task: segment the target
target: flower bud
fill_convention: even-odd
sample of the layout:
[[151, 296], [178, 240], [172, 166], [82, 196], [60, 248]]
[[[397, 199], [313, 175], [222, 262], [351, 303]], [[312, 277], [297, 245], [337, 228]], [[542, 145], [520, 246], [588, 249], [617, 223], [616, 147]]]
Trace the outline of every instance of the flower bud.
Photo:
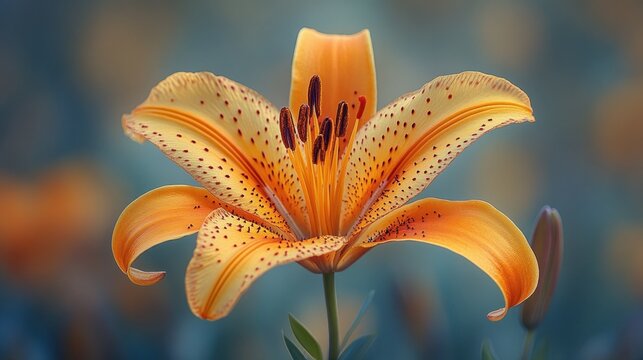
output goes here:
[[544, 317], [554, 292], [559, 274], [562, 260], [563, 246], [563, 235], [562, 222], [558, 211], [545, 205], [541, 212], [532, 237], [531, 246], [537, 259], [539, 270], [539, 278], [536, 290], [524, 303], [522, 308], [521, 319], [523, 326], [530, 331], [535, 329]]

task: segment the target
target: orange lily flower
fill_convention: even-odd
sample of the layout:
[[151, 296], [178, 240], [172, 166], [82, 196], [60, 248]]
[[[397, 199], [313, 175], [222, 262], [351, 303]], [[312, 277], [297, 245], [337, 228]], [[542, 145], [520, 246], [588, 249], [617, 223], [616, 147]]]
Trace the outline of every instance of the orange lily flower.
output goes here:
[[538, 280], [538, 264], [523, 234], [504, 214], [482, 201], [451, 201], [428, 198], [404, 205], [421, 191], [465, 148], [487, 132], [504, 125], [534, 120], [528, 96], [505, 79], [474, 72], [439, 77], [376, 112], [376, 78], [370, 35], [367, 30], [351, 35], [328, 35], [304, 28], [299, 34], [293, 59], [290, 108], [277, 109], [255, 91], [221, 76], [205, 73], [176, 73], [156, 86], [145, 101], [122, 119], [124, 131], [137, 142], [150, 141], [197, 180], [203, 187], [176, 185], [154, 189], [132, 202], [121, 215], [113, 232], [113, 254], [121, 270], [137, 285], [151, 285], [164, 278], [164, 271], [147, 272], [131, 267], [138, 256], [156, 244], [198, 232], [196, 249], [186, 272], [186, 288], [189, 305], [195, 315], [211, 321], [226, 316], [244, 291], [264, 272], [284, 263], [297, 262], [312, 272], [325, 274], [344, 270], [370, 249], [384, 243], [406, 240], [425, 242], [447, 248], [469, 259], [496, 282], [504, 296], [505, 306], [488, 314], [489, 320], [501, 320], [509, 308], [522, 302], [533, 292]]

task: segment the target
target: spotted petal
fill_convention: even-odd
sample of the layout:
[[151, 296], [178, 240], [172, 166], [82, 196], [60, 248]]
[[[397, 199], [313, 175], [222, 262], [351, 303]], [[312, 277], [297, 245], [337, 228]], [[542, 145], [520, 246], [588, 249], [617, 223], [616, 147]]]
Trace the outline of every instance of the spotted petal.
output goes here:
[[348, 266], [372, 247], [385, 243], [410, 240], [436, 245], [450, 250], [468, 259], [493, 279], [503, 293], [506, 306], [488, 314], [488, 318], [494, 321], [502, 319], [509, 308], [515, 306], [523, 301], [534, 292], [538, 279], [538, 267], [535, 256], [521, 231], [503, 214], [487, 203], [480, 201], [449, 201], [437, 199], [424, 199], [399, 208], [366, 227], [343, 253], [337, 268], [342, 269]]
[[308, 101], [307, 97], [309, 82], [313, 75], [319, 75], [322, 85], [321, 114], [322, 119], [327, 116], [335, 119], [338, 103], [343, 100], [347, 102], [350, 110], [347, 128], [352, 130], [359, 105], [358, 97], [363, 96], [368, 100], [361, 119], [368, 119], [375, 113], [377, 104], [376, 75], [370, 33], [367, 29], [353, 35], [333, 35], [320, 33], [311, 29], [305, 28], [300, 31], [297, 41], [293, 58], [290, 100], [291, 109], [298, 109], [300, 105]]
[[165, 272], [160, 271], [148, 272], [136, 269], [132, 265], [136, 258], [150, 248], [158, 244], [194, 233], [198, 231], [206, 216], [221, 205], [206, 189], [188, 186], [177, 185], [158, 188], [141, 196], [130, 204], [122, 213], [115, 226], [112, 239], [112, 248], [114, 257], [120, 269], [127, 274], [131, 281], [139, 285], [151, 285], [164, 278]]
[[356, 232], [372, 221], [404, 204], [424, 189], [456, 156], [477, 139], [491, 130], [508, 124], [534, 120], [529, 100], [526, 94], [506, 80], [476, 72], [466, 72], [460, 74], [439, 77], [425, 85], [421, 89], [403, 96], [377, 113], [358, 133], [349, 160], [346, 189], [343, 195], [342, 208], [342, 228], [345, 234], [351, 229]]
[[196, 316], [204, 319], [215, 320], [227, 315], [239, 298], [257, 278], [270, 269], [276, 266], [325, 254], [338, 249], [346, 242], [343, 237], [325, 236], [299, 241], [284, 238], [253, 222], [233, 215], [223, 209], [217, 209], [209, 215], [199, 233], [195, 250], [186, 273], [186, 285], [188, 300], [191, 309]]
[[281, 142], [278, 124], [278, 112], [269, 102], [255, 92], [226, 78], [207, 73], [176, 73], [154, 88], [146, 101], [123, 119], [123, 128], [135, 140], [149, 140], [222, 201], [265, 220], [283, 229], [290, 227], [294, 230], [307, 227], [305, 204], [293, 167]]

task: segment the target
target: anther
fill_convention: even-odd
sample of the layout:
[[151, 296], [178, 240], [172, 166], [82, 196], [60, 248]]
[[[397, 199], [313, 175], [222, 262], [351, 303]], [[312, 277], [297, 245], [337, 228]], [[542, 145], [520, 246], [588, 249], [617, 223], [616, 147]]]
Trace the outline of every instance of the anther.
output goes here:
[[305, 143], [307, 140], [307, 128], [310, 115], [310, 107], [306, 104], [302, 104], [299, 109], [297, 125], [297, 130], [300, 140]]
[[336, 124], [335, 134], [337, 137], [341, 137], [345, 136], [348, 124], [348, 106], [345, 101], [341, 101], [338, 105], [335, 124]]
[[320, 133], [323, 137], [323, 146], [325, 152], [328, 149], [333, 131], [333, 125], [332, 120], [328, 117], [326, 117], [323, 121], [320, 126]]
[[294, 127], [292, 117], [290, 110], [286, 107], [281, 109], [280, 116], [280, 122], [279, 122], [282, 140], [286, 148], [289, 149], [294, 150], [295, 146]]
[[310, 80], [309, 84], [308, 93], [308, 104], [311, 110], [311, 117], [312, 115], [312, 109], [315, 113], [318, 118], [320, 115], [321, 90], [321, 81], [318, 75], [313, 75]]
[[313, 145], [312, 160], [313, 164], [317, 164], [320, 159], [321, 156], [321, 158], [322, 162], [325, 157], [325, 152], [323, 149], [323, 144], [324, 142], [323, 137], [320, 133], [315, 139]]
[[325, 161], [326, 151], [327, 150], [322, 149], [322, 151], [320, 151], [319, 158], [320, 156], [320, 161], [323, 162]]
[[356, 118], [359, 119], [361, 119], [365, 108], [366, 102], [367, 100], [365, 96], [359, 96], [358, 101], [359, 99], [359, 110], [358, 110]]

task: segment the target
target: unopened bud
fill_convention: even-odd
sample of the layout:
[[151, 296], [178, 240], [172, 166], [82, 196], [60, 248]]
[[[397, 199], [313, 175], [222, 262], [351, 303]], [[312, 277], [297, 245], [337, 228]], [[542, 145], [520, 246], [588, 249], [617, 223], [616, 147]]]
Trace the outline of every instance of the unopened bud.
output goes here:
[[539, 278], [536, 290], [524, 303], [522, 309], [521, 318], [523, 326], [528, 330], [534, 330], [543, 319], [553, 295], [559, 275], [562, 260], [563, 246], [563, 233], [562, 222], [558, 211], [545, 205], [541, 212], [532, 237], [531, 246], [537, 259], [539, 270]]

